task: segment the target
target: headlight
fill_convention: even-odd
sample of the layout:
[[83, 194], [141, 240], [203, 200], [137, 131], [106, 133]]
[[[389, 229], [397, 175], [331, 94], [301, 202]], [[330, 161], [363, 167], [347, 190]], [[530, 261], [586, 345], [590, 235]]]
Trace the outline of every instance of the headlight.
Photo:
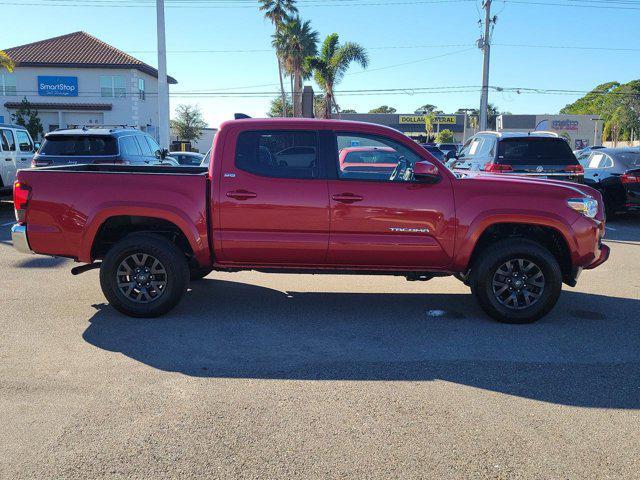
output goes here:
[[590, 218], [594, 218], [597, 214], [598, 210], [598, 203], [596, 199], [590, 198], [575, 198], [567, 200], [568, 206], [573, 209]]

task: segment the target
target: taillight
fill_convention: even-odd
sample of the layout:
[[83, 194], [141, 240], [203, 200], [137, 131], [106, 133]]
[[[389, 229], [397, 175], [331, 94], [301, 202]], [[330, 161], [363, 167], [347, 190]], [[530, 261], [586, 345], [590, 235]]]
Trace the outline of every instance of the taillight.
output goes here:
[[25, 222], [26, 218], [26, 213], [27, 207], [31, 192], [31, 188], [24, 184], [19, 181], [15, 181], [14, 185], [13, 194], [14, 205], [16, 220], [20, 223]]
[[487, 163], [486, 165], [485, 163], [485, 171], [490, 172], [506, 172], [513, 171], [513, 169], [511, 165], [498, 164], [491, 163]]
[[564, 170], [567, 172], [574, 174], [584, 174], [584, 168], [582, 165], [578, 164], [576, 165], [570, 165], [566, 166]]
[[620, 178], [621, 178], [621, 182], [626, 184], [633, 183], [640, 183], [640, 173], [636, 173], [632, 174], [628, 173], [624, 173]]

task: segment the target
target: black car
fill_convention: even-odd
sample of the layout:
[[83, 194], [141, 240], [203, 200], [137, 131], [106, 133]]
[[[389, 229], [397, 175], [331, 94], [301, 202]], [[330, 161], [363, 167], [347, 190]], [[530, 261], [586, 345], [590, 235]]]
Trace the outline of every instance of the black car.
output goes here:
[[96, 127], [86, 128], [62, 129], [47, 133], [39, 150], [33, 158], [32, 166], [37, 167], [76, 164], [90, 164], [95, 163], [110, 164], [151, 165], [177, 165], [176, 161], [167, 158], [167, 151], [161, 148], [152, 136], [142, 131], [129, 127]]
[[204, 155], [196, 152], [170, 152], [169, 156], [174, 159], [182, 166], [201, 166], [202, 162], [205, 157]]
[[441, 151], [438, 147], [432, 144], [421, 144], [422, 147], [430, 153], [438, 160], [442, 162], [445, 162], [445, 153]]
[[636, 148], [605, 148], [592, 151], [589, 156], [581, 160], [585, 170], [585, 184], [594, 187], [602, 193], [607, 214], [611, 216], [618, 213], [635, 210], [640, 210], [640, 150]]
[[512, 174], [584, 183], [584, 169], [577, 160], [567, 142], [555, 134], [538, 132], [479, 132], [468, 140], [457, 155], [446, 164], [460, 173], [479, 172], [487, 172], [505, 174]]

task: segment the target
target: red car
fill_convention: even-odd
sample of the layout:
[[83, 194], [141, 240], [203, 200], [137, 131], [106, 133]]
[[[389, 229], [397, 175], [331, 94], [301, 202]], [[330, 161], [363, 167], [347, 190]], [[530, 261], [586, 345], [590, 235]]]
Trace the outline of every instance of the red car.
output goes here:
[[398, 164], [400, 155], [392, 148], [388, 147], [377, 146], [361, 147], [357, 146], [355, 147], [347, 147], [340, 150], [339, 155], [340, 169], [343, 171], [348, 171], [369, 172], [373, 174], [380, 174], [383, 178], [386, 174], [388, 178]]
[[[178, 303], [190, 283], [212, 271], [258, 270], [263, 272], [384, 274], [405, 276], [408, 280], [427, 280], [436, 276], [454, 275], [470, 286], [481, 307], [499, 321], [521, 323], [534, 321], [550, 311], [560, 295], [562, 282], [574, 286], [581, 270], [594, 268], [607, 260], [609, 248], [601, 242], [605, 230], [602, 200], [598, 191], [584, 185], [494, 175], [459, 178], [419, 146], [396, 130], [377, 125], [343, 121], [291, 119], [244, 119], [224, 123], [215, 139], [209, 167], [153, 167], [118, 165], [76, 165], [19, 171], [13, 195], [18, 223], [12, 229], [14, 247], [22, 251], [71, 258], [86, 265], [73, 269], [75, 274], [99, 266], [102, 290], [113, 307], [130, 316], [149, 317], [166, 313]], [[392, 172], [371, 179], [371, 172], [347, 169], [352, 162], [340, 161], [340, 152], [355, 145], [399, 156]]]

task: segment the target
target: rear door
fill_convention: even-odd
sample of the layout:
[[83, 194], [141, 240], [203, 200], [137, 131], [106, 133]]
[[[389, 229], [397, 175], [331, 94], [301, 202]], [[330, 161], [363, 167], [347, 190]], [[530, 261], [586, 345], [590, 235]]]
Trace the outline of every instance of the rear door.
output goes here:
[[222, 263], [261, 265], [321, 265], [325, 263], [328, 245], [329, 227], [329, 212], [327, 180], [321, 158], [324, 154], [321, 139], [329, 135], [307, 130], [258, 130], [252, 131], [230, 132], [226, 142], [219, 186], [219, 220], [222, 257], [217, 260]]
[[[442, 175], [439, 182], [432, 184], [415, 182], [405, 167], [419, 161], [428, 160], [428, 154], [420, 155], [406, 145], [383, 136], [344, 132], [337, 133], [334, 145], [333, 178], [329, 180], [329, 193], [331, 208], [331, 230], [327, 263], [332, 265], [365, 269], [370, 268], [438, 268], [450, 264], [453, 255], [454, 209], [452, 186], [448, 177]], [[369, 171], [362, 169], [349, 170], [339, 163], [340, 152], [354, 146], [359, 148], [384, 149], [394, 152], [397, 172]]]
[[13, 183], [16, 174], [17, 152], [17, 147], [15, 137], [13, 131], [9, 129], [0, 129], [0, 177], [2, 180], [2, 186], [6, 187], [10, 187]]

